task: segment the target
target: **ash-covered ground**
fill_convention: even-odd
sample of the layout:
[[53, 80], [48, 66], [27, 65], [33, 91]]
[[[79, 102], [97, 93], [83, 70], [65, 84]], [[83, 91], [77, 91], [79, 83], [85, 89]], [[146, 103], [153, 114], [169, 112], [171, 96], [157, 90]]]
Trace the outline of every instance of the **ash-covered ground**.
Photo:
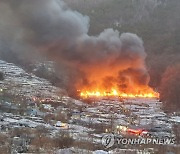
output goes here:
[[[180, 113], [167, 113], [161, 109], [162, 103], [157, 99], [136, 98], [132, 99], [118, 98], [108, 98], [85, 100], [76, 100], [67, 96], [63, 90], [54, 86], [46, 80], [27, 72], [15, 65], [4, 61], [0, 61], [0, 70], [4, 75], [4, 80], [0, 81], [0, 150], [2, 154], [7, 153], [60, 153], [67, 154], [71, 153], [84, 154], [88, 153], [101, 154], [111, 153], [124, 154], [149, 153], [166, 154], [177, 154], [180, 149], [179, 143], [180, 139], [179, 135], [180, 131]], [[153, 139], [156, 138], [161, 139], [168, 138], [172, 138], [176, 141], [171, 144], [166, 143], [158, 144], [123, 144], [113, 145], [107, 149], [102, 143], [102, 137], [112, 133], [115, 137], [122, 138], [149, 138]], [[141, 130], [146, 131], [146, 134], [140, 133], [136, 134], [121, 130], [125, 127], [126, 129]]]

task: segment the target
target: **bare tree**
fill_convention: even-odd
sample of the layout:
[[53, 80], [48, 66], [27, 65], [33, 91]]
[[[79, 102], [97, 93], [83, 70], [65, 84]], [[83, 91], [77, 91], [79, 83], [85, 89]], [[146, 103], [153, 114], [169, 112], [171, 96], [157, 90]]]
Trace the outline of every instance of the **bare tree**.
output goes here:
[[164, 103], [164, 107], [167, 109], [179, 109], [180, 107], [180, 94], [179, 96], [180, 90], [180, 64], [179, 64], [175, 66], [173, 66], [168, 68], [164, 74], [161, 82], [160, 91], [160, 97], [161, 99]]
[[4, 75], [1, 71], [0, 74], [0, 80], [4, 80]]

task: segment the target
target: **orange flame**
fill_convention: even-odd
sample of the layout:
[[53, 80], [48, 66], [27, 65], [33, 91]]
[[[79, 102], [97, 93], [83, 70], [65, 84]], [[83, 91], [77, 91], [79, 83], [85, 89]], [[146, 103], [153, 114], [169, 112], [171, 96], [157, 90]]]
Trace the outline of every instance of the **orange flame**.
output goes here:
[[156, 92], [155, 92], [150, 88], [148, 88], [148, 90], [137, 93], [128, 93], [120, 92], [116, 89], [112, 88], [112, 90], [108, 92], [105, 90], [101, 90], [89, 91], [85, 90], [80, 92], [80, 96], [83, 98], [94, 97], [105, 97], [109, 96], [116, 97], [131, 98], [137, 98], [135, 97], [146, 98], [158, 98], [159, 96], [160, 95]]
[[[138, 80], [137, 82], [137, 79], [141, 78], [144, 74], [143, 73], [138, 76], [138, 72], [134, 72], [130, 74], [126, 74], [127, 78], [123, 79], [122, 80], [120, 75], [119, 77], [119, 72], [125, 70], [127, 70], [130, 66], [126, 65], [126, 62], [123, 66], [121, 65], [113, 65], [113, 67], [111, 67], [103, 63], [103, 64], [94, 65], [87, 67], [83, 68], [83, 65], [82, 68], [83, 70], [87, 75], [88, 82], [85, 85], [82, 81], [78, 83], [77, 82], [76, 88], [79, 91], [80, 97], [84, 98], [95, 97], [116, 97], [133, 98], [137, 97], [146, 98], [159, 98], [159, 94], [152, 89], [148, 85], [150, 79], [148, 75], [146, 79], [142, 83]], [[134, 64], [133, 62], [133, 66], [134, 68], [138, 68], [140, 64], [137, 61], [137, 65], [136, 63]]]

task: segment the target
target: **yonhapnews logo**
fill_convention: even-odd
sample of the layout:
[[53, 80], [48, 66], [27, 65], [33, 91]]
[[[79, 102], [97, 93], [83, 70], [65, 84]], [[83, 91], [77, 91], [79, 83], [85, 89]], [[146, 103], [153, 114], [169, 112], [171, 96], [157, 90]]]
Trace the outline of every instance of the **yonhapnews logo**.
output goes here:
[[132, 145], [138, 144], [140, 145], [145, 144], [143, 145], [148, 144], [157, 144], [162, 145], [175, 144], [175, 138], [166, 137], [164, 138], [124, 138], [116, 136], [115, 136], [112, 134], [107, 134], [102, 137], [102, 144], [105, 148], [109, 148], [114, 146], [115, 144], [118, 145], [129, 145], [127, 144]]
[[115, 136], [112, 134], [106, 134], [108, 135], [104, 135], [102, 138], [102, 145], [106, 147], [104, 148], [109, 148], [113, 146], [115, 143]]

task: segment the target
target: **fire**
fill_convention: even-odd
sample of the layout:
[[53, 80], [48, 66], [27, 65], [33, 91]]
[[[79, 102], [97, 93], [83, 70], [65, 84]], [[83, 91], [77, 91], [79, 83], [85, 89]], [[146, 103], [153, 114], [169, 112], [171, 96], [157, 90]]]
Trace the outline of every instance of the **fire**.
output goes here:
[[115, 97], [132, 98], [140, 97], [141, 98], [158, 98], [159, 96], [160, 95], [156, 92], [155, 92], [150, 88], [148, 88], [148, 91], [144, 91], [144, 92], [142, 91], [138, 93], [128, 93], [120, 92], [116, 89], [112, 89], [111, 91], [101, 90], [90, 91], [86, 90], [80, 92], [80, 96], [83, 98], [94, 97], [106, 97], [110, 96]]
[[138, 63], [133, 64], [132, 68], [125, 63], [123, 66], [119, 65], [113, 65], [113, 67], [109, 67], [109, 65], [104, 64], [92, 65], [86, 68], [82, 68], [83, 72], [87, 75], [85, 80], [81, 81], [80, 79], [76, 86], [76, 89], [78, 89], [80, 97], [84, 98], [95, 97], [114, 97], [133, 98], [137, 98], [135, 97], [144, 98], [159, 98], [159, 94], [152, 89], [152, 88], [148, 86], [150, 79], [150, 77], [145, 67], [145, 65], [142, 69], [138, 67], [142, 66], [137, 62]]

